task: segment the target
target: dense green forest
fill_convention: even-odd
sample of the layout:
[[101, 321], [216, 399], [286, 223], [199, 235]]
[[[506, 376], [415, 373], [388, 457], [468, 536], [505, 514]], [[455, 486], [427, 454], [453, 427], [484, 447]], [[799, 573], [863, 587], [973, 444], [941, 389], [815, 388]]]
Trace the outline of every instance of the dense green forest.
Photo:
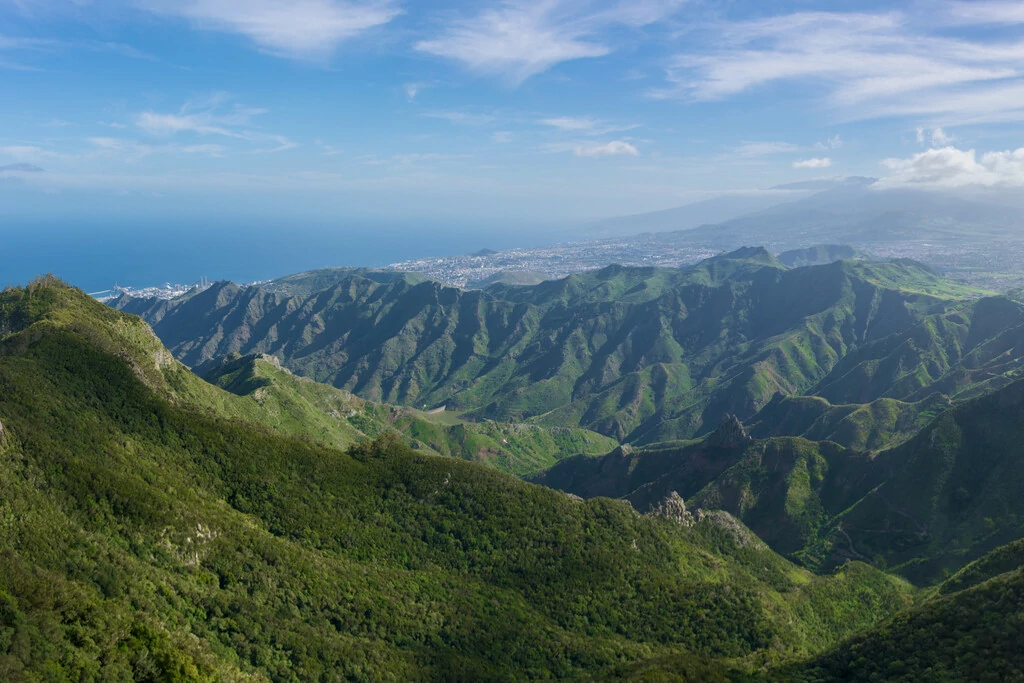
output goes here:
[[213, 398], [195, 402], [189, 396], [221, 393], [177, 364], [140, 320], [115, 312], [56, 282], [42, 281], [0, 296], [0, 421], [3, 425], [0, 478], [0, 677], [11, 680], [502, 680], [611, 676], [628, 662], [684, 653], [698, 663], [715, 657], [747, 670], [824, 648], [897, 612], [914, 600], [911, 586], [861, 563], [819, 578], [776, 555], [733, 517], [720, 512], [689, 525], [669, 518], [640, 515], [624, 503], [607, 500], [583, 502], [475, 464], [412, 451], [395, 436], [353, 446], [347, 453], [218, 414]]

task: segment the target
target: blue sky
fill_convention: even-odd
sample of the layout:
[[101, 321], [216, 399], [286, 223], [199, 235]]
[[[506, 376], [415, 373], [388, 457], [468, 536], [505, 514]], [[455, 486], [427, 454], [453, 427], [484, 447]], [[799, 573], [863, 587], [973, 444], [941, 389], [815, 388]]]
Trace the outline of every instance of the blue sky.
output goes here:
[[685, 0], [512, 0], [504, 2], [305, 0], [5, 0], [0, 7], [0, 217], [8, 220], [168, 223], [193, 221], [327, 226], [370, 222], [543, 232], [556, 225], [677, 206], [718, 193], [760, 191], [776, 185], [826, 176], [871, 175], [887, 184], [935, 189], [1024, 186], [1024, 2], [941, 2]]

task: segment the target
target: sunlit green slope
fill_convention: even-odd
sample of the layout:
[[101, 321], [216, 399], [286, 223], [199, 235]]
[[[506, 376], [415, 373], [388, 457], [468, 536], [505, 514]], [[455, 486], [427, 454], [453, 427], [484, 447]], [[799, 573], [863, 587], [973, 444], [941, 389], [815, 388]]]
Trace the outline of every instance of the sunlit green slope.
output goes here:
[[244, 399], [202, 383], [175, 362], [140, 320], [111, 310], [54, 281], [0, 293], [0, 678], [6, 680], [514, 680], [606, 677], [626, 662], [686, 652], [699, 660], [725, 657], [745, 668], [786, 655], [818, 651], [908, 605], [908, 586], [864, 565], [853, 564], [835, 576], [817, 578], [778, 557], [731, 516], [719, 512], [697, 521], [675, 515], [643, 516], [623, 503], [605, 500], [583, 502], [478, 465], [444, 457], [417, 454], [394, 440], [376, 441], [344, 452], [226, 417], [222, 407]]

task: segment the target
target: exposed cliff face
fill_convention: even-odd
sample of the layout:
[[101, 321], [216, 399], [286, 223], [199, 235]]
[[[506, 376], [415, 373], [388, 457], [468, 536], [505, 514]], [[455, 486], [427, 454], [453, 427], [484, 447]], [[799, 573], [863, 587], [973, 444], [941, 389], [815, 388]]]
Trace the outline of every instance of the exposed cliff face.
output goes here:
[[646, 515], [654, 517], [660, 517], [688, 527], [694, 523], [694, 516], [687, 511], [685, 503], [681, 496], [676, 491], [672, 491], [663, 499], [659, 503], [651, 505]]

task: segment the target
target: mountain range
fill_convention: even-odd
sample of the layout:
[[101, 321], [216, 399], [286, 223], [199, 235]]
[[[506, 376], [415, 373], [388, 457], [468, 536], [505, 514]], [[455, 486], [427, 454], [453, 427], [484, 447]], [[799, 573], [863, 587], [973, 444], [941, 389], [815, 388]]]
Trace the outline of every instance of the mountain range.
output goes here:
[[1010, 680], [1024, 672], [1019, 635], [1024, 579], [1024, 462], [1022, 350], [1024, 303], [955, 284], [912, 260], [875, 261], [851, 248], [831, 245], [780, 255], [748, 247], [681, 269], [615, 268], [529, 285], [495, 282], [482, 290], [460, 291], [412, 274], [331, 268], [246, 287], [221, 282], [170, 301], [119, 299], [108, 307], [50, 277], [0, 293], [0, 674], [3, 680], [665, 680], [669, 681]]
[[984, 197], [886, 187], [873, 178], [849, 177], [797, 183], [754, 194], [716, 198], [673, 209], [606, 220], [594, 225], [593, 229], [602, 235], [634, 235], [642, 233], [664, 233], [665, 239], [677, 238], [731, 250], [745, 244], [762, 244], [778, 250], [786, 250], [821, 241], [858, 245], [920, 240], [939, 242], [968, 238], [977, 240], [998, 239], [1016, 239], [1024, 221], [1013, 198], [999, 194]]
[[393, 435], [338, 450], [261, 425], [280, 403], [253, 401], [201, 380], [174, 359], [141, 320], [106, 307], [51, 278], [0, 293], [0, 676], [7, 680], [403, 680], [649, 679], [651, 669], [713, 675], [724, 667], [739, 676], [830, 651], [837, 643], [916, 603], [918, 594], [908, 583], [862, 563], [851, 563], [832, 575], [816, 576], [775, 554], [725, 511], [692, 516], [671, 497], [644, 516], [622, 501], [581, 500], [457, 458], [415, 453]]
[[[790, 267], [761, 248], [745, 248], [681, 269], [615, 267], [530, 286], [495, 284], [484, 290], [461, 290], [411, 276], [340, 270], [311, 275], [324, 289], [289, 293], [277, 283], [245, 287], [223, 282], [174, 300], [118, 299], [114, 306], [145, 318], [177, 358], [202, 374], [227, 354], [271, 354], [292, 372], [375, 401], [433, 410], [442, 407], [475, 422], [486, 419], [588, 429], [618, 440], [640, 445], [691, 438], [710, 432], [727, 412], [749, 421], [764, 409], [779, 410], [775, 397], [816, 396], [836, 405], [864, 404], [883, 399], [930, 406], [936, 393], [956, 398], [1007, 383], [1015, 375], [1022, 355], [1017, 345], [1024, 309], [1017, 301], [949, 283], [914, 261], [835, 261], [822, 265]], [[822, 403], [788, 404], [787, 409], [805, 432], [822, 411]], [[816, 257], [798, 253], [793, 264]]]

